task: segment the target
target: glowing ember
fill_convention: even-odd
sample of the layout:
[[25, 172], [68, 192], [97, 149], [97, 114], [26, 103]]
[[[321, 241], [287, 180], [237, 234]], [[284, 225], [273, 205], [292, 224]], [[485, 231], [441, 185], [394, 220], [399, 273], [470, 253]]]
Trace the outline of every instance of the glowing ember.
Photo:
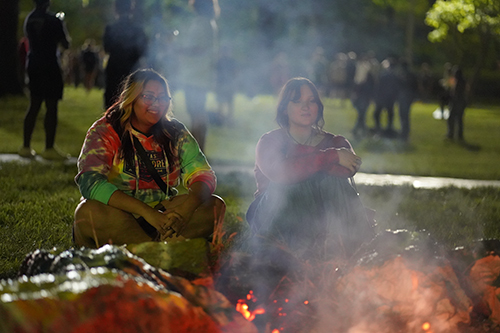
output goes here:
[[[256, 315], [263, 314], [265, 313], [265, 309], [260, 307], [258, 307], [254, 310], [253, 311], [249, 310], [249, 306], [247, 305], [245, 300], [241, 299], [237, 302], [236, 306], [236, 310], [242, 314], [248, 321], [252, 321], [254, 320]], [[254, 302], [256, 302], [256, 299], [254, 295], [252, 290], [250, 290], [246, 297], [247, 300]]]
[[422, 329], [425, 331], [429, 331], [430, 327], [430, 323], [426, 322], [422, 325]]

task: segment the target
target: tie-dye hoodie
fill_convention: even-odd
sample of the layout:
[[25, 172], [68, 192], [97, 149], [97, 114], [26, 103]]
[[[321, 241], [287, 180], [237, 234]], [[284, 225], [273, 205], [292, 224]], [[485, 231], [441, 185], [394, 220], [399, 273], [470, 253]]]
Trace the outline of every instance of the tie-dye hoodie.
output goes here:
[[[75, 179], [84, 198], [97, 200], [103, 203], [107, 204], [114, 191], [120, 190], [152, 206], [168, 197], [159, 187], [136, 152], [133, 164], [129, 165], [124, 159], [120, 158], [119, 150], [121, 141], [118, 135], [104, 117], [95, 122], [88, 131], [78, 160], [78, 173]], [[163, 180], [176, 195], [177, 191], [174, 189], [182, 182], [185, 188], [189, 188], [194, 182], [201, 181], [208, 185], [213, 194], [216, 186], [216, 177], [196, 141], [183, 124], [176, 120], [172, 120], [180, 130], [176, 150], [173, 155], [180, 157], [170, 162], [174, 165], [169, 167], [167, 158], [159, 144], [155, 142], [153, 136], [147, 136], [133, 129], [130, 130], [130, 134], [138, 138], [154, 166]]]

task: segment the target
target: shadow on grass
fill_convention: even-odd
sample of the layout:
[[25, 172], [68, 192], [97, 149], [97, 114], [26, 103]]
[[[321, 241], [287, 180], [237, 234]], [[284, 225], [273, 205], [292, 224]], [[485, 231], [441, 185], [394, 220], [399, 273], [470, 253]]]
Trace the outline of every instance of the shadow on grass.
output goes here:
[[481, 146], [477, 144], [470, 143], [463, 141], [459, 143], [459, 144], [467, 150], [472, 151], [479, 151], [481, 150]]

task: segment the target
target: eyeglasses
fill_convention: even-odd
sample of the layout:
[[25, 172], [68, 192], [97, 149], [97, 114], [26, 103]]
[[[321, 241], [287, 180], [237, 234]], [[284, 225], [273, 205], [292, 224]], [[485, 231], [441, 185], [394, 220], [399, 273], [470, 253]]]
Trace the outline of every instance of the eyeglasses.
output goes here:
[[150, 105], [154, 104], [157, 100], [160, 105], [166, 105], [171, 102], [171, 97], [168, 96], [156, 97], [154, 95], [146, 94], [142, 94], [141, 97], [144, 103], [148, 105]]

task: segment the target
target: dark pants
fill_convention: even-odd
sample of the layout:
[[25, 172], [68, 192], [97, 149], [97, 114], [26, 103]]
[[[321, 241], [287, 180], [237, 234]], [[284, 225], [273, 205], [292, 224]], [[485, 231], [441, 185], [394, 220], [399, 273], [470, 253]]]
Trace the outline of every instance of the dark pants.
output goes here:
[[466, 103], [463, 101], [452, 102], [450, 109], [450, 113], [449, 117], [447, 121], [448, 129], [447, 138], [453, 139], [455, 135], [455, 125], [457, 130], [457, 137], [459, 140], [463, 140], [463, 117], [466, 106]]
[[368, 97], [364, 97], [360, 96], [352, 101], [353, 105], [355, 108], [357, 112], [357, 117], [355, 125], [352, 131], [354, 135], [364, 135], [366, 131], [366, 116], [367, 110], [370, 104], [370, 98]]
[[409, 137], [410, 129], [410, 110], [412, 102], [412, 100], [410, 99], [401, 99], [399, 102], [399, 114], [401, 126], [401, 138], [406, 141]]
[[[367, 218], [365, 209], [358, 195], [347, 179], [318, 174], [309, 179], [299, 183], [285, 185], [271, 182], [267, 190], [251, 205], [247, 214], [247, 218], [253, 230], [265, 239], [272, 239], [283, 245], [298, 257], [327, 257], [333, 255], [352, 255], [363, 242], [371, 240], [374, 235], [373, 230]], [[261, 237], [257, 237], [255, 247], [259, 250]]]
[[54, 146], [58, 117], [58, 98], [46, 98], [34, 96], [31, 96], [29, 107], [25, 115], [23, 128], [24, 132], [23, 137], [23, 143], [24, 147], [30, 147], [31, 139], [36, 123], [37, 117], [41, 108], [42, 103], [45, 101], [46, 109], [46, 113], [44, 122], [44, 126], [46, 137], [46, 149], [50, 149]]
[[388, 119], [386, 128], [389, 132], [393, 129], [394, 109], [394, 101], [388, 101], [384, 102], [380, 102], [376, 104], [376, 108], [374, 114], [374, 118], [376, 130], [379, 131], [381, 130], [381, 114], [384, 109], [387, 110]]

